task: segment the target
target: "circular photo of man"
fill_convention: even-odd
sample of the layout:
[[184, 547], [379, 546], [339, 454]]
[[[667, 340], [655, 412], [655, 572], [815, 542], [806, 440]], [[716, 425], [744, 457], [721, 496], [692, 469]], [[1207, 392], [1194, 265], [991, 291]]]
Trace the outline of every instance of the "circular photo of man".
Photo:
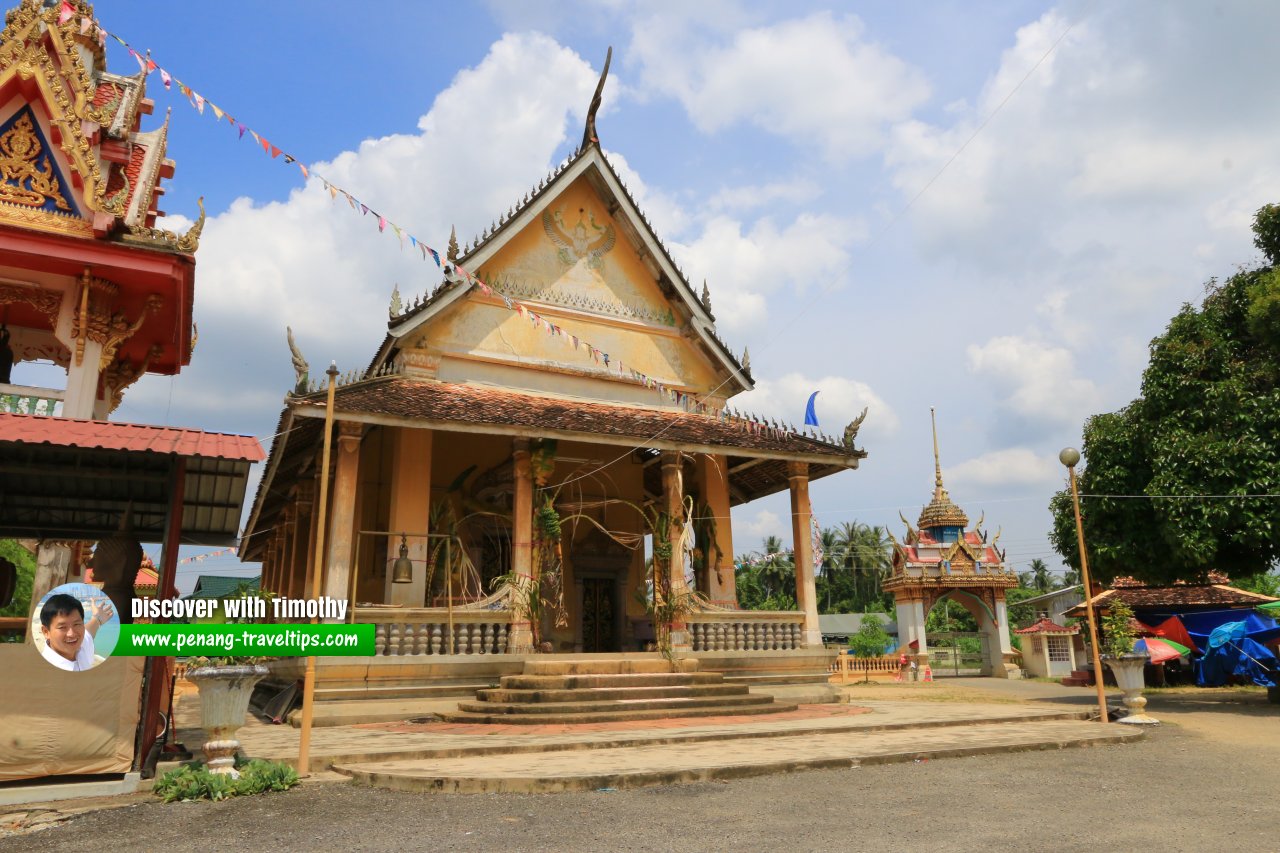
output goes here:
[[119, 620], [109, 599], [97, 588], [88, 584], [72, 583], [53, 588], [41, 601], [34, 614], [32, 627], [35, 644], [45, 660], [57, 668], [70, 671], [90, 670], [105, 660], [113, 651], [119, 635]]

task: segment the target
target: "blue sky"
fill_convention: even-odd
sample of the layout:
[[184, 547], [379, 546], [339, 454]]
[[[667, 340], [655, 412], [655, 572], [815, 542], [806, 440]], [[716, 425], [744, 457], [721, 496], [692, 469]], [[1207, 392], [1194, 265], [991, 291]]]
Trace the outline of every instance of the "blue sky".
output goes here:
[[[1273, 4], [1050, 3], [605, 3], [384, 4], [223, 2], [215, 4], [97, 4], [100, 20], [200, 93], [433, 245], [444, 246], [451, 225], [468, 238], [498, 216], [573, 148], [608, 44], [615, 57], [599, 125], [601, 141], [690, 278], [708, 280], [721, 336], [737, 351], [749, 345], [759, 388], [738, 406], [799, 423], [813, 389], [824, 429], [835, 433], [865, 405], [872, 409], [860, 437], [870, 455], [860, 470], [814, 483], [813, 507], [824, 526], [855, 519], [900, 530], [899, 509], [914, 520], [933, 485], [928, 407], [937, 406], [944, 471], [951, 494], [975, 518], [982, 510], [1018, 569], [1037, 556], [1059, 565], [1046, 541], [1048, 497], [1063, 482], [1056, 451], [1078, 441], [1083, 419], [1133, 399], [1149, 342], [1183, 301], [1199, 298], [1206, 280], [1257, 260], [1247, 231], [1253, 210], [1274, 198], [1280, 164], [1270, 44], [1280, 13]], [[116, 418], [269, 435], [292, 377], [283, 330], [290, 323], [312, 365], [364, 366], [381, 338], [389, 292], [420, 293], [436, 285], [432, 270], [288, 168], [153, 79], [158, 116], [173, 106], [169, 155], [178, 162], [162, 205], [181, 228], [203, 194], [210, 217], [198, 258], [196, 315], [201, 337], [192, 366], [174, 381], [149, 376], [128, 392]], [[771, 532], [790, 538], [785, 495], [734, 512], [735, 547], [745, 553]], [[182, 567], [188, 579], [237, 566], [220, 558]], [[114, 49], [112, 70], [129, 72], [132, 60]]]

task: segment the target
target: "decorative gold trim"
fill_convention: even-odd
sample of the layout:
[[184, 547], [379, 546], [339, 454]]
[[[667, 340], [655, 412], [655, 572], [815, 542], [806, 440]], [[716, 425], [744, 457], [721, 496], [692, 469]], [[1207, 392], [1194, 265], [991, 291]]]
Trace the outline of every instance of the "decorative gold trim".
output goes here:
[[147, 297], [143, 311], [133, 323], [129, 323], [122, 312], [115, 313], [109, 322], [109, 331], [103, 343], [103, 348], [99, 366], [99, 370], [105, 370], [115, 358], [120, 346], [131, 338], [141, 327], [149, 316], [158, 312], [163, 305], [163, 298], [155, 293]]
[[0, 200], [0, 222], [18, 227], [57, 234], [81, 237], [91, 237], [93, 233], [91, 222], [72, 215], [19, 206]]
[[61, 292], [42, 289], [37, 287], [26, 287], [17, 285], [0, 283], [0, 305], [23, 303], [30, 305], [48, 317], [51, 329], [56, 329], [58, 315], [63, 297]]
[[206, 220], [206, 215], [202, 196], [197, 201], [200, 211], [200, 215], [194, 224], [181, 236], [171, 231], [138, 225], [132, 225], [128, 228], [131, 238], [146, 240], [158, 243], [186, 254], [193, 254], [198, 250], [200, 237]]

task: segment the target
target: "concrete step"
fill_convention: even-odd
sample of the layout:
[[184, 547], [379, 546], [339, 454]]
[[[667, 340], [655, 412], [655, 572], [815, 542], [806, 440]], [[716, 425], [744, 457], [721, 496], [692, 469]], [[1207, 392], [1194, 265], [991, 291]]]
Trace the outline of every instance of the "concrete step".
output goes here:
[[445, 722], [464, 723], [523, 725], [568, 725], [588, 723], [629, 722], [663, 719], [758, 715], [766, 715], [794, 711], [799, 706], [772, 702], [768, 704], [726, 706], [687, 707], [676, 710], [669, 708], [645, 710], [631, 709], [570, 714], [564, 713], [544, 714], [540, 713], [496, 714], [464, 711], [446, 712], [439, 715]]
[[524, 664], [524, 675], [624, 674], [657, 673], [691, 673], [698, 671], [698, 661], [694, 659], [679, 659], [672, 662], [660, 657], [652, 658], [620, 657], [585, 658], [580, 659], [549, 657], [544, 660], [526, 660]]
[[826, 672], [820, 673], [758, 673], [724, 674], [723, 678], [725, 683], [760, 685], [785, 684], [829, 684], [830, 674]]
[[[438, 716], [443, 711], [456, 711], [459, 699], [455, 698], [373, 699], [355, 699], [348, 701], [330, 701], [316, 704], [313, 711], [312, 726], [321, 727], [349, 726], [370, 723], [394, 722]], [[301, 708], [290, 711], [286, 721], [295, 728], [301, 727]]]
[[357, 700], [364, 699], [427, 699], [447, 697], [473, 697], [478, 690], [489, 688], [493, 685], [493, 681], [468, 681], [470, 682], [376, 686], [317, 687], [315, 691], [316, 702]]
[[845, 769], [856, 766], [1004, 752], [1053, 749], [1123, 742], [1143, 736], [1131, 727], [1069, 720], [1040, 720], [1029, 722], [1006, 722], [874, 732], [854, 730], [788, 735], [763, 741], [751, 738], [599, 748], [548, 753], [493, 753], [479, 756], [338, 763], [332, 769], [351, 777], [355, 783], [406, 791], [447, 793], [538, 792], [611, 789], [733, 779], [809, 769]]
[[686, 685], [559, 689], [528, 690], [499, 688], [476, 690], [476, 698], [484, 702], [511, 703], [554, 703], [588, 701], [630, 701], [648, 699], [746, 695], [750, 689], [745, 685], [717, 684]]
[[639, 711], [669, 711], [672, 717], [683, 716], [687, 709], [709, 707], [767, 706], [773, 703], [773, 697], [743, 693], [738, 695], [670, 697], [622, 701], [616, 700], [530, 703], [511, 702], [505, 703], [481, 701], [458, 703], [459, 711], [489, 715], [553, 715], [576, 716], [584, 714], [630, 710]]
[[724, 678], [718, 673], [668, 673], [629, 674], [624, 673], [602, 674], [546, 675], [519, 675], [505, 676], [500, 679], [500, 686], [504, 689], [532, 690], [549, 689], [578, 689], [632, 687], [685, 686], [696, 684], [721, 684]]

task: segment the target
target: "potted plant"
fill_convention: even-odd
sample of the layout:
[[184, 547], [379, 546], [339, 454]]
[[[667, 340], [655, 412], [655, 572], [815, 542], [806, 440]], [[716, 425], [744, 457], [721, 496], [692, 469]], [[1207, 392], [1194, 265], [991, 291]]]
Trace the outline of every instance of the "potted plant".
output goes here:
[[1110, 669], [1124, 695], [1124, 703], [1129, 712], [1128, 716], [1121, 718], [1119, 722], [1131, 724], [1150, 724], [1160, 722], [1144, 713], [1147, 699], [1141, 695], [1144, 688], [1144, 668], [1148, 661], [1147, 654], [1133, 652], [1136, 637], [1133, 627], [1133, 612], [1127, 604], [1117, 598], [1109, 604], [1108, 612], [1102, 621], [1104, 638], [1102, 642], [1102, 660]]
[[[202, 748], [207, 768], [210, 772], [240, 778], [235, 766], [236, 755], [241, 745], [235, 735], [244, 723], [252, 693], [258, 681], [269, 673], [262, 664], [268, 658], [256, 656], [233, 656], [211, 657], [200, 656], [189, 659], [185, 677], [197, 686], [201, 704], [201, 726], [207, 736]], [[242, 585], [232, 597], [270, 599], [275, 594]], [[253, 620], [237, 618], [229, 622], [247, 623]]]

